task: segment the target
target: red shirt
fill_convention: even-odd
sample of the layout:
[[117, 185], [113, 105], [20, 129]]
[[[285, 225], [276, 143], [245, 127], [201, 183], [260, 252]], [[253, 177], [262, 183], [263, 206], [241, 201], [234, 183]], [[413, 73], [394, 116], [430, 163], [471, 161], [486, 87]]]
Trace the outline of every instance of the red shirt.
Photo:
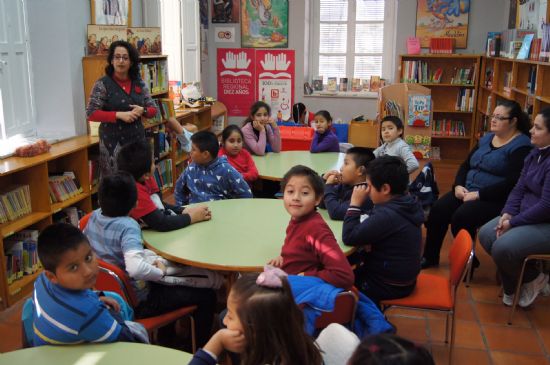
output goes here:
[[223, 147], [221, 147], [217, 157], [225, 155], [228, 161], [238, 172], [242, 174], [244, 178], [249, 184], [258, 179], [258, 171], [256, 167], [253, 159], [250, 153], [246, 149], [242, 148], [240, 152], [237, 156], [231, 156], [227, 153]]
[[354, 282], [354, 275], [345, 255], [339, 246], [332, 231], [319, 213], [315, 211], [299, 220], [291, 219], [286, 231], [286, 237], [281, 253], [283, 260], [283, 265], [282, 269], [289, 274], [298, 274], [303, 273], [308, 276], [316, 276], [333, 285], [340, 288], [347, 289], [351, 288]]
[[153, 176], [143, 183], [139, 182], [136, 182], [137, 194], [137, 203], [135, 208], [130, 211], [130, 216], [138, 221], [142, 217], [147, 215], [158, 209], [151, 198], [151, 194], [158, 192], [159, 190], [158, 186]]

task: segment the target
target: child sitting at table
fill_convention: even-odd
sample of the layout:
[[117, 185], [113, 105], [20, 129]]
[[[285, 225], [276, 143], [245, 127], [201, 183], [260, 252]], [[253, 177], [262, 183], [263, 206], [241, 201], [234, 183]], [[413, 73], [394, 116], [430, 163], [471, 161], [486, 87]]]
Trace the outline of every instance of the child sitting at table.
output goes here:
[[[366, 183], [355, 187], [352, 194], [350, 203], [343, 225], [343, 240], [346, 245], [357, 246], [370, 246], [370, 251], [364, 255], [362, 265], [355, 270], [355, 286], [376, 303], [385, 299], [395, 299], [405, 297], [413, 291], [420, 268], [421, 246], [422, 239], [421, 228], [424, 218], [422, 207], [415, 197], [407, 194], [408, 178], [407, 167], [401, 158], [393, 156], [382, 156], [368, 163], [366, 170]], [[367, 218], [363, 220], [361, 207], [368, 197], [372, 200], [374, 207]]]
[[269, 105], [262, 101], [258, 101], [251, 106], [249, 117], [244, 122], [242, 128], [245, 148], [249, 150], [252, 154], [262, 156], [267, 152], [270, 151], [278, 153], [281, 149], [281, 137], [279, 128], [274, 120], [270, 117], [271, 109]]
[[[368, 148], [362, 147], [352, 147], [346, 153], [343, 164], [339, 171], [333, 170], [326, 173], [323, 177], [325, 181], [324, 199], [321, 208], [326, 208], [332, 220], [344, 220], [345, 215], [349, 207], [354, 185], [364, 183], [366, 178], [366, 169], [370, 161], [374, 160], [374, 155]], [[367, 198], [361, 207], [362, 212], [366, 212], [372, 208], [372, 201]]]
[[91, 290], [95, 285], [99, 269], [96, 257], [85, 235], [77, 228], [69, 224], [61, 223], [51, 225], [42, 231], [38, 239], [37, 246], [38, 256], [44, 268], [44, 272], [39, 275], [34, 284], [33, 305], [34, 303], [33, 327], [34, 331], [32, 341], [33, 346], [50, 345], [72, 345], [84, 342], [148, 342], [148, 334], [141, 324], [123, 320], [120, 304], [113, 298]]
[[403, 139], [404, 126], [402, 120], [396, 116], [387, 116], [382, 119], [381, 126], [381, 137], [384, 143], [373, 151], [376, 158], [387, 155], [401, 157], [406, 164], [409, 175], [410, 174], [419, 168], [419, 164], [410, 147]]
[[[84, 230], [95, 252], [100, 259], [124, 269], [128, 274], [135, 289], [139, 305], [134, 309], [137, 319], [159, 315], [186, 306], [195, 305], [199, 308], [193, 313], [196, 321], [197, 339], [198, 343], [204, 344], [209, 337], [216, 300], [215, 292], [211, 289], [178, 285], [172, 286], [161, 283], [167, 274], [166, 262], [161, 259], [156, 259], [152, 263], [148, 258], [146, 250], [144, 250], [140, 227], [137, 222], [127, 215], [136, 204], [137, 192], [135, 181], [128, 172], [119, 171], [102, 179], [98, 191], [98, 196], [100, 208], [92, 213]], [[195, 269], [203, 271], [207, 275], [207, 270]], [[204, 281], [209, 281], [207, 276]]]
[[197, 206], [184, 208], [180, 206], [171, 205], [163, 201], [155, 179], [153, 175], [155, 168], [150, 145], [144, 140], [138, 140], [124, 145], [117, 154], [117, 164], [119, 171], [125, 171], [131, 174], [134, 178], [136, 182], [137, 194], [137, 204], [130, 212], [130, 216], [146, 226], [155, 230], [163, 232], [183, 228], [191, 224], [211, 219], [211, 213], [207, 206]]
[[295, 302], [288, 281], [283, 275], [278, 276], [274, 271], [258, 274], [247, 274], [238, 279], [232, 287], [227, 300], [227, 313], [223, 320], [223, 324], [227, 327], [216, 332], [204, 347], [197, 351], [189, 365], [214, 365], [224, 350], [239, 353], [241, 357], [241, 364], [255, 365], [260, 364], [297, 364], [320, 365], [324, 362], [319, 349], [311, 338], [304, 332], [304, 317], [302, 312]]
[[310, 153], [329, 152], [339, 152], [340, 150], [338, 138], [335, 134], [331, 129], [332, 123], [332, 117], [329, 112], [325, 110], [321, 110], [315, 114], [316, 130], [310, 149]]
[[340, 288], [348, 289], [353, 285], [354, 277], [352, 270], [332, 231], [316, 209], [323, 197], [324, 184], [321, 177], [309, 167], [298, 165], [290, 169], [285, 175], [281, 183], [284, 205], [291, 218], [286, 231], [286, 236], [280, 256], [270, 261], [269, 264], [281, 268], [289, 274], [301, 274], [319, 277], [328, 283]]
[[243, 149], [243, 142], [244, 138], [241, 129], [235, 125], [229, 125], [222, 131], [222, 145], [218, 153], [218, 157], [225, 156], [230, 164], [239, 172], [250, 185], [258, 179], [258, 171], [251, 155], [246, 149]]
[[232, 166], [228, 162], [225, 156], [218, 157], [219, 145], [216, 135], [211, 132], [205, 131], [200, 131], [192, 136], [191, 163], [180, 176], [177, 181], [174, 193], [175, 200], [177, 205], [184, 205], [208, 201], [241, 198], [252, 198], [252, 193], [247, 183], [239, 172]]

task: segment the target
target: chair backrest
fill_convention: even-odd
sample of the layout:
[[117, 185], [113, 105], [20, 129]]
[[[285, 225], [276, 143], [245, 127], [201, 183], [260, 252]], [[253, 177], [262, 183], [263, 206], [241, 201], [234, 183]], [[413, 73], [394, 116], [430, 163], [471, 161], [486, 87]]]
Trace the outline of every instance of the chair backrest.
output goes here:
[[22, 309], [21, 319], [22, 323], [22, 342], [23, 348], [33, 347], [33, 332], [34, 312], [34, 303], [32, 298], [28, 298], [25, 302]]
[[317, 319], [314, 326], [318, 329], [326, 328], [330, 323], [349, 324], [353, 327], [358, 299], [358, 295], [351, 291], [340, 292], [336, 297], [334, 309], [332, 312], [324, 312]]
[[138, 304], [136, 295], [133, 288], [130, 280], [126, 273], [119, 267], [103, 261], [103, 260], [98, 259], [99, 271], [95, 287], [98, 290], [115, 292], [124, 298], [125, 301], [134, 309]]
[[81, 218], [79, 222], [79, 228], [82, 232], [84, 230], [93, 212], [90, 212]]
[[471, 236], [466, 230], [462, 229], [454, 239], [449, 252], [449, 260], [450, 266], [449, 277], [452, 286], [456, 287], [461, 281], [469, 262], [470, 258], [472, 257], [473, 243]]

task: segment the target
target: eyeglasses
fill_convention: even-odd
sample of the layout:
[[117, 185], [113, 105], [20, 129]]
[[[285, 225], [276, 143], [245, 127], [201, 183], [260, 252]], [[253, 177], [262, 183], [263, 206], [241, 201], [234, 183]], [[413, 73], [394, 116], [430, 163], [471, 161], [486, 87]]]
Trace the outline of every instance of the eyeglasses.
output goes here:
[[114, 60], [122, 62], [126, 62], [130, 59], [128, 58], [130, 57], [126, 56], [115, 55], [113, 58]]
[[496, 115], [490, 115], [490, 118], [499, 121], [509, 120], [513, 118], [511, 117], [507, 117]]

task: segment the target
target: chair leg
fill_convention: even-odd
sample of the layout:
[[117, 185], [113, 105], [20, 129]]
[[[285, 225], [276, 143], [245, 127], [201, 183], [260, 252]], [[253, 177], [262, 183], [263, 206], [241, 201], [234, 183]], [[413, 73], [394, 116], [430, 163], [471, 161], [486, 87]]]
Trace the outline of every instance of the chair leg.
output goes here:
[[449, 316], [450, 312], [447, 312], [445, 318], [445, 341], [446, 345], [448, 343], [449, 331]]
[[191, 332], [192, 346], [192, 350], [193, 354], [196, 352], [197, 348], [196, 338], [195, 325], [195, 321], [193, 316], [191, 314], [190, 319]]
[[525, 258], [520, 275], [518, 279], [515, 292], [512, 306], [509, 312], [508, 322], [508, 326], [512, 324], [512, 318], [519, 300], [520, 293], [523, 280], [524, 273], [526, 265], [529, 260], [529, 258]]
[[452, 365], [453, 359], [452, 355], [453, 355], [454, 342], [455, 338], [455, 329], [456, 331], [455, 324], [455, 314], [454, 309], [451, 313], [451, 339], [449, 353], [449, 365]]

